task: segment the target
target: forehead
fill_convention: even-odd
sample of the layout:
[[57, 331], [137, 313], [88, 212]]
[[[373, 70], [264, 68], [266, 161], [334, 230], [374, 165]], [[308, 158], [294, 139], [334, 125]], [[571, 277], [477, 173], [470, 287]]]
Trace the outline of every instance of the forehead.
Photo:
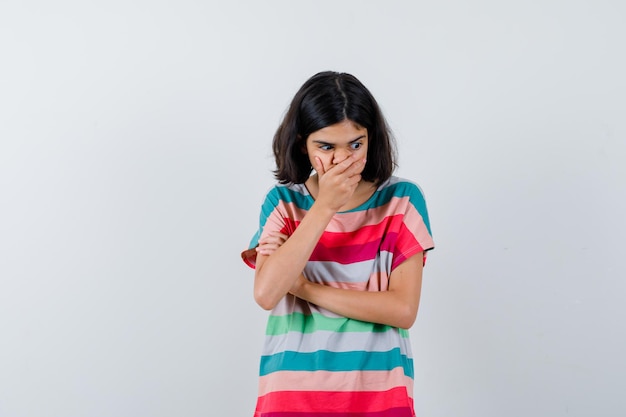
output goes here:
[[344, 120], [344, 121], [325, 127], [314, 132], [309, 135], [309, 138], [313, 140], [346, 140], [351, 141], [364, 136], [367, 137], [367, 129], [350, 120]]

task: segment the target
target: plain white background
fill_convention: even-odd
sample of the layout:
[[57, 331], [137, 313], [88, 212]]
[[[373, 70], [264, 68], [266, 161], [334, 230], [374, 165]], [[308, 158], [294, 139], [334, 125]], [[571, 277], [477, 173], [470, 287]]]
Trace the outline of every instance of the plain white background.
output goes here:
[[624, 416], [625, 335], [626, 136], [626, 6], [620, 0], [468, 1], [134, 1], [0, 1], [0, 413], [0, 417], [89, 416], [252, 416], [255, 402], [258, 364], [266, 313], [254, 304], [251, 293], [253, 274], [238, 258], [256, 228], [262, 197], [272, 184], [271, 138], [286, 107], [298, 87], [313, 73], [329, 69], [350, 72], [362, 80], [377, 97], [397, 137], [400, 156], [398, 175], [417, 181], [425, 191], [437, 246], [426, 267], [422, 302], [416, 325], [411, 330], [416, 360], [415, 399], [418, 417], [572, 416]]

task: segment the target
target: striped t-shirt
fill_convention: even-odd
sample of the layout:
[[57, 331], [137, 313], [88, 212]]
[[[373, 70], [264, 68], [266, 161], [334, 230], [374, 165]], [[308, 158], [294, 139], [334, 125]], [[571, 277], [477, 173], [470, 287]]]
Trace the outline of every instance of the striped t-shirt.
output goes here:
[[[260, 367], [259, 391], [255, 417], [384, 417], [413, 417], [413, 362], [408, 331], [386, 325], [364, 322], [343, 317], [287, 293], [270, 313]], [[308, 280], [333, 287], [364, 291], [386, 291], [392, 271], [406, 259], [434, 247], [424, 198], [418, 185], [394, 176], [379, 186], [374, 194], [363, 204], [351, 210], [337, 213], [330, 222], [313, 252], [303, 272]], [[261, 209], [260, 228], [251, 241], [250, 248], [256, 247], [261, 237], [275, 230], [290, 236], [315, 201], [303, 184], [276, 185], [270, 190]], [[248, 264], [254, 267], [254, 250], [247, 250], [242, 255]]]

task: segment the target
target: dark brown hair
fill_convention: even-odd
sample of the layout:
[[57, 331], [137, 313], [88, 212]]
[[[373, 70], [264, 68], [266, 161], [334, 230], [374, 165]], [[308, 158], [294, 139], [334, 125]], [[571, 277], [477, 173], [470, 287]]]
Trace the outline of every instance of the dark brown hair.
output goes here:
[[369, 90], [356, 78], [350, 74], [328, 71], [318, 73], [306, 81], [295, 95], [273, 139], [273, 149], [277, 169], [273, 172], [280, 183], [303, 183], [309, 178], [312, 168], [308, 156], [304, 151], [306, 140], [311, 133], [331, 125], [347, 120], [351, 121], [368, 130], [368, 152], [366, 165], [361, 175], [364, 180], [379, 184], [390, 177], [396, 165], [395, 143], [379, 106]]

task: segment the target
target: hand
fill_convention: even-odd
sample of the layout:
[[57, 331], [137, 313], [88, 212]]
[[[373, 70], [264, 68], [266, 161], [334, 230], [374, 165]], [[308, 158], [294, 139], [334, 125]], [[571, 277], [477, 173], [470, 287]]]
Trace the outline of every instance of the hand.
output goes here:
[[288, 236], [284, 234], [276, 232], [277, 233], [271, 233], [267, 236], [259, 240], [259, 244], [256, 249], [257, 253], [263, 255], [269, 256], [270, 255], [281, 246], [283, 245], [288, 238]]
[[349, 202], [357, 187], [361, 179], [361, 173], [365, 166], [365, 159], [360, 158], [353, 155], [341, 162], [325, 170], [321, 160], [317, 156], [315, 159], [315, 166], [314, 167], [318, 174], [318, 185], [319, 189], [316, 201], [320, 204], [324, 204], [336, 212], [342, 207]]

